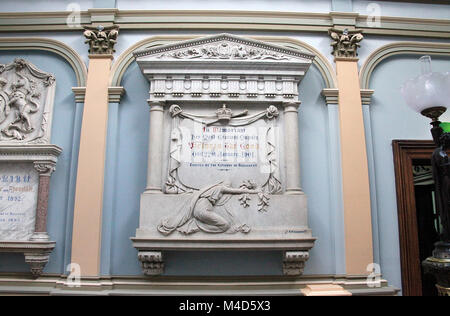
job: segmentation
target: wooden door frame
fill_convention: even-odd
[[[416,209],[413,178],[413,160],[418,159],[431,159],[432,153],[436,147],[433,141],[429,140],[392,140],[394,160],[395,178],[396,182],[397,202],[399,233],[402,283],[403,295],[410,296],[422,296],[421,263],[419,259],[419,246]]]

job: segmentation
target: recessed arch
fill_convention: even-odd
[[[361,68],[359,76],[361,89],[369,89],[370,81],[373,70],[385,59],[395,55],[408,54],[413,54],[420,55],[424,54],[437,55],[450,55],[450,44],[444,43],[418,42],[397,42],[385,45],[372,52],[368,57]]]
[[[125,72],[134,59],[133,52],[141,49],[148,48],[165,44],[169,44],[181,41],[193,39],[205,35],[191,35],[187,36],[155,36],[140,41],[131,46],[120,55],[116,60],[111,69],[110,86],[120,86],[122,78]],[[250,38],[293,48],[306,52],[314,54],[316,56],[313,62],[318,68],[325,82],[326,88],[337,88],[337,82],[335,72],[332,66],[329,62],[326,57],[313,47],[301,41],[287,37],[270,37],[266,36],[260,37],[255,36]]]
[[[61,42],[56,40],[45,38],[36,38],[32,37],[26,38],[15,37],[11,38],[0,38],[0,50],[16,50],[20,49],[33,50],[43,50],[52,52],[57,54],[64,58],[71,66],[75,73],[77,81],[79,87],[83,87],[86,85],[87,69],[79,54],[74,50],[72,48]]]

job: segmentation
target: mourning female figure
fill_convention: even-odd
[[[246,224],[236,225],[231,218],[231,215],[227,218],[214,210],[219,207],[223,207],[234,194],[255,194],[261,192],[251,187],[232,188],[229,182],[223,181],[216,184],[205,187],[192,194],[192,196],[188,204],[182,206],[178,213],[170,217],[163,219],[158,226],[158,231],[165,235],[169,235],[176,230],[184,234],[191,234],[200,231],[208,233],[240,232],[247,233],[250,229]]]

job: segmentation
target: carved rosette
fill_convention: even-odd
[[[146,251],[144,252],[139,252],[138,256],[138,260],[142,263],[143,273],[150,276],[163,274],[164,270],[164,264],[163,260],[162,253],[158,251]]]
[[[336,57],[343,57],[352,58],[357,57],[357,50],[360,46],[359,42],[363,40],[362,30],[355,30],[349,31],[348,29],[340,30],[334,28],[330,28],[328,32],[332,40],[331,45],[333,49],[332,54]]]
[[[119,27],[116,25],[105,27],[100,25],[96,27],[85,26],[84,28],[85,30],[83,34],[87,40],[84,42],[89,44],[89,54],[111,54],[115,52],[114,47],[117,41]]]
[[[284,253],[283,262],[283,274],[286,275],[290,275],[299,276],[303,274],[303,272],[305,264],[309,257],[309,252],[307,251],[287,251]]]

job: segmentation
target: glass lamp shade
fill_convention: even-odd
[[[443,73],[433,72],[428,72],[430,73],[423,74],[413,79],[408,80],[401,86],[401,92],[408,106],[417,112],[423,114],[423,111],[432,108],[448,108],[450,105],[450,72]]]

